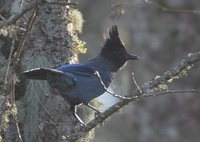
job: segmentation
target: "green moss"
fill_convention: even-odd
[[[85,46],[86,44],[87,43],[79,39],[78,34],[82,32],[83,24],[84,21],[82,16],[81,12],[76,9],[71,9],[69,13],[69,19],[72,21],[70,21],[72,26],[71,26],[73,31],[72,32],[73,34],[72,39],[72,43],[74,43],[70,46],[74,49],[73,50],[75,49],[76,52],[79,53],[83,54],[87,52],[87,48]]]
[[[83,32],[82,31],[83,23],[84,22],[81,12],[76,9],[72,9],[70,12],[71,21],[73,25],[73,30],[79,33]]]
[[[85,54],[87,52],[87,48],[85,47],[86,43],[86,42],[79,40],[77,40],[77,48],[79,52],[80,53]]]
[[[81,40],[75,35],[73,37],[74,47],[75,45],[75,51],[78,53],[85,54],[87,52],[87,48],[85,46],[86,44],[87,43]]]

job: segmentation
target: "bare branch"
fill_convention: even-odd
[[[167,90],[163,92],[155,93],[143,94],[142,97],[146,97],[159,96],[167,94],[175,94],[190,93],[200,93],[200,90],[190,89],[192,90]]]
[[[189,53],[187,58],[182,60],[174,69],[170,71],[166,71],[164,74],[159,77],[158,77],[152,81],[150,81],[144,84],[141,88],[142,92],[144,93],[148,93],[149,91],[163,83],[169,82],[169,80],[171,80],[180,74],[183,70],[187,69],[193,65],[195,63],[200,61],[200,50],[199,52],[191,53]],[[138,95],[138,93],[135,94]]]
[[[25,29],[26,29],[24,36],[22,38],[21,42],[19,43],[19,47],[17,51],[16,52],[15,60],[14,65],[15,66],[17,66],[18,62],[20,59],[19,60],[22,51],[24,47],[28,33],[31,31],[33,25],[36,18],[36,16],[38,9],[35,9],[32,13],[31,17],[29,19]]]
[[[86,126],[79,131],[75,133],[68,136],[67,138],[70,142],[74,142],[75,141],[86,134],[88,132],[99,124],[101,123],[107,118],[124,106],[133,101],[144,97],[153,96],[153,94],[149,94],[148,96],[148,92],[163,83],[165,83],[169,80],[177,76],[182,71],[186,69],[190,66],[191,66],[195,63],[199,62],[200,60],[200,50],[199,52],[191,53],[189,53],[187,58],[182,60],[173,70],[165,72],[165,73],[158,78],[157,78],[154,80],[148,82],[141,86],[140,88],[143,94],[141,96],[141,94],[140,90],[136,90],[127,97],[131,97],[133,99],[123,99],[111,107],[109,108],[103,113],[97,117],[93,120],[88,123],[87,126]],[[167,92],[165,93],[160,93],[162,94],[166,94]],[[191,90],[190,91],[191,93]],[[180,92],[181,94],[181,91]]]
[[[0,22],[0,28],[3,28],[4,26],[8,26],[15,23],[17,20],[27,12],[37,5],[42,3],[43,2],[45,1],[43,0],[36,0],[32,2],[31,2],[28,4],[22,7],[19,11],[14,14],[16,15],[11,16],[8,20]]]
[[[19,142],[23,142],[23,141],[20,131],[19,124],[16,117],[13,115],[13,117],[15,121],[17,132],[19,140]]]
[[[32,2],[31,2],[28,4],[24,6],[22,6],[22,8],[7,20],[5,20],[1,22],[0,23],[0,28],[2,28],[6,26],[8,26],[15,23],[15,22],[27,12],[36,6],[36,5],[41,4],[45,2],[49,4],[62,5],[64,6],[69,5],[76,5],[79,3],[72,2],[74,3],[70,2],[49,2],[46,0],[36,0]],[[0,14],[0,18],[5,19],[1,16]]]
[[[7,20],[1,15],[0,13],[0,18],[3,20]]]
[[[135,76],[133,72],[132,73],[132,78],[134,82],[135,85],[142,95],[142,91],[139,86],[135,78]]]
[[[6,86],[8,83],[9,82],[8,79],[9,72],[11,63],[11,59],[13,54],[15,41],[15,37],[12,41],[11,50],[9,56],[9,60],[8,58],[9,61],[7,67],[6,73],[4,81],[4,88],[5,90]]]
[[[13,91],[15,87],[13,84],[14,84],[13,79],[15,72],[15,70],[11,70],[10,69],[11,64],[13,60],[12,57],[14,49],[15,39],[17,37],[15,37],[12,42],[11,49],[9,56],[9,61],[8,63],[5,77],[4,82],[3,88],[4,90],[2,95],[6,97],[4,98],[3,103],[3,109],[0,115],[0,126],[2,126],[2,122],[3,114],[5,113],[6,105],[6,101],[8,101],[8,96],[7,92],[11,90],[11,93],[13,97],[14,98],[10,100],[14,103],[15,103],[15,98],[14,100],[15,95],[15,91]],[[27,35],[30,31],[34,22],[36,16],[37,8],[32,14],[29,20],[27,25],[25,34],[24,35],[21,42],[20,41],[19,47],[17,51],[14,59],[15,59],[12,66],[13,68],[14,69],[15,69],[18,64],[18,63],[20,56],[21,53],[24,46],[24,45],[26,38]],[[16,120],[16,126],[18,134],[18,136],[21,142],[22,142],[20,131],[18,129],[18,123]],[[15,116],[13,116],[14,118],[15,120]]]
[[[8,85],[8,81],[9,82],[8,78],[10,67],[12,55],[14,50],[15,38],[12,40],[12,44],[10,48],[11,48],[10,54],[9,55],[9,59],[8,59],[9,61],[7,67],[4,81],[3,88],[3,92],[2,96],[6,96],[2,99],[2,106],[1,104],[2,109],[0,115],[0,130],[2,127],[2,123],[3,115],[5,112],[6,106],[6,102],[8,98],[8,94],[7,96],[5,92],[8,90],[9,83]]]
[[[182,9],[176,8],[169,8],[162,5],[154,1],[148,0],[144,0],[144,3],[151,5],[162,10],[162,11],[169,12],[182,13],[195,14],[199,15],[200,14],[200,10],[186,9],[180,8]]]
[[[69,5],[73,6],[74,5],[78,5],[78,3],[76,2],[51,2],[45,1],[48,3],[54,5],[59,5],[64,6]]]

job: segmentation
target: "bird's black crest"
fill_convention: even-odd
[[[113,25],[111,29],[109,31],[109,35],[106,39],[102,49],[101,54],[105,54],[103,53],[111,51],[116,50],[114,51],[119,50],[123,50],[125,49],[124,45],[119,36],[119,34],[118,30],[117,25]]]
[[[118,29],[116,25],[114,25],[109,31],[109,35],[105,41],[105,42],[100,53],[100,55],[107,59],[114,64],[115,64],[116,68],[116,70],[117,70],[124,65],[124,64],[127,60],[127,52],[124,45],[119,36],[119,34]]]

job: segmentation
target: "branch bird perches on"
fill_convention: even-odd
[[[188,54],[187,58],[183,59],[180,63],[171,70],[165,72],[157,78],[153,79],[155,80],[149,81],[147,82],[138,89],[133,92],[127,96],[126,97],[130,99],[123,99],[114,105],[109,108],[104,112],[100,115],[99,115],[93,120],[88,123],[87,126],[81,129],[77,132],[72,134],[67,137],[68,141],[73,142],[82,137],[88,132],[99,124],[100,124],[106,119],[114,113],[116,112],[124,106],[135,100],[137,100],[146,97],[154,96],[152,93],[148,94],[151,90],[159,86],[160,84],[165,83],[177,76],[183,71],[186,70],[194,64],[200,61],[200,50],[199,52],[191,53]],[[163,95],[163,93],[159,93],[161,94],[159,95]],[[156,94],[157,97],[159,94]]]

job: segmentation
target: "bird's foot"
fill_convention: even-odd
[[[95,114],[95,118],[103,117],[104,116],[102,112],[98,111],[96,111]]]
[[[80,130],[83,130],[86,126],[86,124],[81,123],[80,126]]]
[[[80,126],[80,131],[83,131],[88,128],[88,125],[83,123],[81,123]]]
[[[98,127],[102,127],[104,125],[105,119],[105,115],[104,114],[100,112],[96,112],[95,115],[95,119],[100,122],[98,126]],[[104,120],[104,121],[103,122],[103,120]]]

